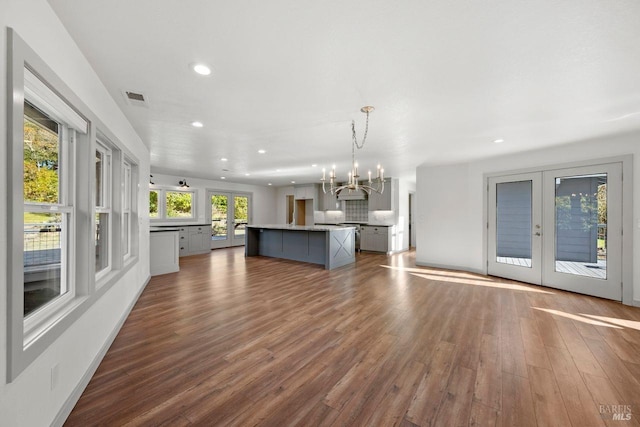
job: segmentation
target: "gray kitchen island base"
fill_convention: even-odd
[[[355,228],[338,226],[299,226],[277,225],[250,225],[246,227],[245,256],[265,256],[319,264],[330,270],[355,262]]]

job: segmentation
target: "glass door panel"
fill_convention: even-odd
[[[621,239],[622,217],[622,163],[609,164],[556,170],[545,172],[544,214],[545,228],[548,232],[544,242],[544,258],[543,285],[620,301],[622,297],[622,243]]]
[[[209,192],[209,196],[211,212],[211,249],[222,248],[232,246],[232,237],[229,231],[229,210],[232,209],[232,195],[228,193],[218,192]]]
[[[228,236],[227,220],[228,208],[228,196],[224,194],[213,194],[211,197],[212,219],[212,240],[227,240]]]
[[[532,173],[490,178],[489,182],[488,243],[488,274],[539,284],[541,280],[541,212],[534,207],[540,205],[542,174],[538,173]]]
[[[568,274],[606,279],[607,235],[607,173],[586,176],[556,177],[555,183],[555,271]]]
[[[235,195],[234,198],[234,239],[240,238],[244,239],[245,233],[245,228],[248,222],[248,206],[249,196],[239,196]]]
[[[527,181],[507,182],[496,184],[496,261],[500,263],[512,264],[531,268],[532,240],[531,232],[532,226],[532,180]]]

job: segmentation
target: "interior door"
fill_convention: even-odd
[[[620,301],[622,297],[622,163],[609,164],[546,171],[544,177],[544,224],[545,234],[543,250],[543,285]]]
[[[211,225],[211,249],[235,246],[240,246],[245,244],[245,229],[250,220],[251,204],[251,194],[214,191],[209,191],[208,196],[210,203]]]
[[[488,274],[535,284],[541,284],[542,272],[542,212],[541,208],[542,196],[542,176],[539,172],[489,178],[488,211]]]

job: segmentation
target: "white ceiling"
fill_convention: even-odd
[[[381,0],[316,1],[272,0],[215,1],[209,0],[48,0],[151,152],[152,170],[156,172],[258,184],[288,185],[292,182],[318,182],[322,168],[337,163],[339,177],[345,178],[350,163],[352,118],[361,136],[365,118],[359,107],[374,105],[366,147],[357,154],[362,171],[382,161],[387,175],[414,179],[418,164],[463,161],[640,129],[640,2],[636,0],[469,1]],[[123,91],[141,92],[147,99],[147,108],[127,104]],[[214,70],[208,78],[195,74],[188,65],[201,60]],[[192,128],[191,121],[204,122],[202,129]]]

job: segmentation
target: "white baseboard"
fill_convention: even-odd
[[[110,347],[140,296],[150,281],[151,276],[149,276],[137,294],[124,313],[98,353],[81,379],[63,405],[56,416],[51,425],[55,427],[62,427],[68,417],[78,401]]]
[[[419,261],[414,262],[417,266],[437,268],[449,270],[468,272],[483,275],[487,275],[483,270],[479,270],[471,269],[467,267],[450,265],[438,264],[421,262]]]

